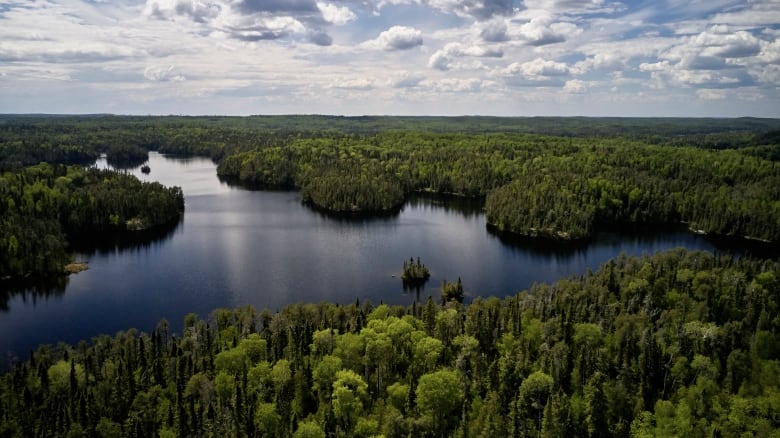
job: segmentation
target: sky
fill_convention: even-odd
[[[0,0],[0,113],[76,113],[223,115],[277,114],[569,116],[780,117],[780,0],[172,0]]]

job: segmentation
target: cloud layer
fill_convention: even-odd
[[[744,116],[780,117],[780,9],[777,0],[686,2],[679,0],[640,2],[601,0],[151,0],[139,1],[42,0],[0,4],[0,112],[253,114],[260,113],[413,114]]]

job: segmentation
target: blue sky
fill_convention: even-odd
[[[173,0],[0,0],[0,113],[228,114],[461,115],[467,114],[525,116],[534,115],[780,117],[780,0],[681,0],[637,1],[577,0]]]

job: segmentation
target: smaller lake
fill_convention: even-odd
[[[219,182],[214,164],[208,159],[167,158],[152,152],[149,162],[151,173],[145,176],[137,169],[130,171],[140,178],[183,187],[187,209],[180,223],[139,240],[114,242],[97,247],[81,242],[76,259],[89,261],[89,269],[55,285],[3,293],[0,299],[0,352],[4,362],[13,357],[25,358],[39,343],[75,342],[133,327],[150,332],[163,317],[178,331],[184,316],[192,311],[205,317],[215,308],[248,305],[276,310],[290,303],[331,301],[348,305],[356,300],[408,305],[432,295],[438,301],[441,282],[461,277],[469,300],[476,296],[508,296],[539,282],[548,282],[594,269],[621,253],[640,255],[681,247],[742,254],[756,249],[743,241],[721,241],[680,230],[641,232],[601,232],[587,244],[565,245],[499,237],[488,230],[480,205],[474,202],[418,197],[410,199],[398,214],[379,218],[347,219],[327,216],[301,204],[298,192],[249,191]],[[431,278],[419,293],[404,291],[400,277],[403,261],[419,256],[431,270]],[[97,163],[105,168],[105,159]]]

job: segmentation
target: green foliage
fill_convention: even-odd
[[[13,169],[42,162],[87,164],[106,151],[109,160],[142,160],[149,149],[174,154],[208,156],[219,162],[219,176],[258,188],[299,188],[305,201],[326,210],[338,212],[384,212],[397,210],[411,192],[428,192],[485,198],[488,222],[501,231],[560,239],[588,238],[597,228],[616,223],[687,223],[695,231],[780,241],[780,171],[777,167],[779,121],[770,119],[701,119],[422,117],[255,116],[251,117],[122,117],[110,116],[42,117],[9,115],[0,117],[0,169]],[[116,211],[98,217],[114,225],[125,223]]]
[[[421,262],[420,257],[415,261],[412,257],[408,262],[404,261],[403,267],[402,280],[405,282],[423,282],[430,277],[430,272],[426,265]]]
[[[780,262],[732,258],[678,250],[642,258],[617,257],[595,272],[530,289],[507,299],[476,299],[468,305],[428,303],[426,309],[368,305],[303,304],[286,307],[276,314],[245,308],[216,310],[209,324],[188,314],[183,337],[169,335],[165,324],[148,334],[131,331],[94,338],[91,344],[44,346],[0,376],[0,434],[12,437],[43,436],[375,436],[617,436],[772,436],[780,427],[780,362],[777,358]],[[225,343],[211,342],[224,332]]]
[[[464,297],[464,290],[462,284],[461,278],[459,276],[457,282],[449,282],[445,280],[442,281],[441,291],[443,302],[455,301],[461,303]]]
[[[118,144],[108,147],[106,160],[107,159],[108,164],[116,168],[131,168],[142,164],[148,160],[148,151],[140,146],[128,144]]]
[[[568,150],[559,146],[525,162],[512,182],[491,192],[486,199],[487,221],[498,229],[535,237],[540,236],[559,239],[577,239],[589,237],[598,226],[616,223],[688,223],[691,229],[700,232],[753,237],[773,241],[780,241],[780,230],[777,226],[780,174],[772,162],[747,157],[736,151],[704,151],[692,148],[651,146],[610,142],[600,145],[572,147]]]
[[[432,432],[445,436],[457,423],[459,415],[458,410],[461,406],[463,395],[460,379],[455,371],[444,369],[431,373],[425,374],[420,377],[416,392],[416,401],[418,413],[424,418],[431,418]]]
[[[0,264],[0,278],[14,277],[62,275],[66,264],[70,261],[67,239],[83,234],[105,232],[123,232],[143,229],[171,222],[179,217],[184,208],[183,195],[179,187],[166,188],[158,183],[144,183],[133,177],[119,172],[44,164],[0,174]]]
[[[323,429],[315,422],[303,422],[299,424],[298,428],[293,435],[293,438],[325,438],[326,435]]]

